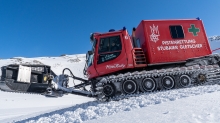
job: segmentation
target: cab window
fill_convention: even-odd
[[[120,36],[114,36],[112,37],[101,38],[100,41],[99,48],[98,52],[100,53],[111,52],[123,50],[122,49],[121,43]]]
[[[100,40],[98,52],[99,53],[98,60],[97,64],[99,64],[112,60],[116,58],[120,55],[122,49],[122,45],[120,37],[120,35],[116,36],[101,38]]]

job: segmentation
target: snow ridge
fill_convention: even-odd
[[[209,37],[210,42],[211,41],[220,40],[220,36],[214,35],[216,36],[213,36]]]
[[[220,86],[216,84],[217,85],[207,85],[195,87],[179,89],[177,89],[165,91],[156,92],[148,94],[146,93],[141,95],[137,97],[133,97],[126,99],[118,101],[114,101],[102,103],[97,101],[93,101],[77,105],[71,107],[40,115],[35,117],[16,122],[19,123],[40,123],[59,122],[66,123],[68,122],[79,123],[90,120],[97,119],[101,118],[102,117],[113,115],[119,112],[129,111],[153,105],[160,104],[164,102],[170,101],[174,101],[178,99],[189,97],[197,95],[201,95],[206,93],[210,93],[218,91],[220,91]]]

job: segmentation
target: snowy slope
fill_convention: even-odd
[[[217,85],[211,85],[180,89],[153,93],[149,94],[143,94],[140,96],[130,98],[118,101],[113,101],[106,103],[97,102],[92,98],[73,95],[67,95],[61,98],[48,98],[41,95],[10,93],[0,91],[0,123],[9,122],[21,122],[19,123],[27,122],[32,123],[39,122],[37,123],[62,122],[100,122],[98,123],[107,122],[166,122],[193,122],[220,122],[220,112],[220,85],[216,84]],[[76,76],[83,77],[82,71],[85,63],[85,54],[80,54],[78,55],[71,55],[56,57],[48,57],[28,58],[18,57],[11,59],[0,60],[0,66],[1,66],[13,63],[23,63],[27,62],[32,63],[43,63],[51,66],[53,71],[57,74],[61,74],[63,68],[67,67],[71,69]],[[218,42],[211,42],[211,46],[220,46]]]

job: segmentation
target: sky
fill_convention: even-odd
[[[28,57],[59,56],[63,54],[85,54],[91,47],[89,37],[92,32],[100,32],[102,33],[107,32],[111,29],[120,30],[125,26],[131,35],[132,27],[137,27],[141,20],[168,19],[184,19],[200,17],[203,21],[206,30],[207,36],[220,35],[220,16],[218,16],[220,9],[220,0],[164,0],[0,0],[0,59],[16,57]]]

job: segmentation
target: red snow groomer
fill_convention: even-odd
[[[202,21],[203,20],[197,19],[160,20],[143,20],[137,27],[132,29],[132,35],[129,35],[125,27],[121,30],[116,31],[114,30],[109,30],[109,32],[103,33],[92,33],[90,37],[92,44],[92,50],[87,52],[86,62],[86,66],[84,69],[84,74],[88,76],[88,80],[76,77],[75,77],[70,70],[71,76],[65,74],[65,70],[69,70],[68,68],[64,69],[62,75],[55,77],[59,79],[53,80],[52,77],[48,83],[48,87],[45,91],[46,95],[56,95],[61,93],[69,93],[95,97],[100,100],[116,99],[130,95],[142,92],[151,92],[157,90],[167,90],[175,88],[181,88],[210,83],[220,79],[220,67],[220,54],[212,54],[212,53],[206,34]],[[82,83],[71,88],[67,86],[68,80],[68,76],[83,82]],[[91,86],[91,90],[88,91],[84,89],[87,85]]]

